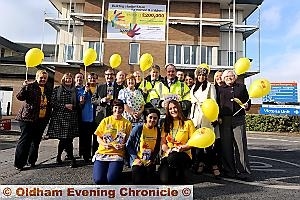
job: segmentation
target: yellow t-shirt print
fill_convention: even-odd
[[[100,123],[98,127],[95,132],[96,135],[102,138],[102,140],[106,143],[112,143],[116,142],[121,143],[119,142],[125,143],[131,131],[131,122],[124,118],[117,120],[112,116],[111,116],[104,118]],[[103,145],[99,145],[97,152],[97,153],[101,154],[114,155],[124,156],[124,149],[120,149],[118,150],[113,147],[106,149]]]
[[[151,129],[147,128],[147,126],[143,125],[143,128],[142,133],[140,139],[139,151],[137,153],[138,158],[141,159],[145,160],[149,160],[152,152],[153,152],[156,144],[157,136],[157,129],[156,127]]]

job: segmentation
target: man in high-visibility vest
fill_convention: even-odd
[[[185,116],[188,116],[190,109],[191,102],[190,101],[190,92],[189,94],[190,89],[184,82],[180,82],[177,77],[176,74],[176,67],[172,64],[167,64],[165,68],[167,73],[163,83],[168,89],[168,94],[166,95],[164,100],[169,100],[170,98],[172,99],[175,97],[177,97],[177,99],[181,104],[183,112]],[[165,102],[162,103],[165,104]]]
[[[163,98],[163,95],[168,93],[169,92],[162,82],[163,78],[160,75],[160,67],[157,65],[153,65],[151,68],[150,73],[141,83],[139,87],[139,89],[146,91],[147,91],[147,94],[145,99],[146,103],[145,107],[153,107],[160,108],[159,103]]]

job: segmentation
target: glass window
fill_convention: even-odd
[[[181,60],[181,47],[183,46],[180,45],[176,45],[176,55],[175,53],[176,59],[176,64],[181,64],[182,63]]]
[[[206,63],[210,65],[212,64],[212,51],[213,47],[209,46],[201,46],[201,56],[200,53],[200,46],[196,45],[184,45],[186,46],[178,45],[169,45],[168,48],[169,48],[168,57],[168,63],[182,64],[191,65],[197,65],[201,63]]]
[[[5,53],[5,49],[3,48],[1,48],[1,58],[4,57]]]
[[[65,59],[68,60],[73,60],[73,55],[74,47],[71,45],[65,45]]]
[[[96,50],[97,54],[97,60],[99,60],[99,56],[101,56],[101,51],[102,53],[100,46],[100,42],[91,41],[90,43],[89,41],[89,48],[92,48]],[[102,43],[102,49],[104,44],[105,43]]]
[[[206,57],[207,53],[206,50],[206,46],[201,46],[201,61],[199,62],[204,63],[206,63]]]
[[[236,60],[236,52],[231,51],[229,52],[228,53],[228,58],[227,56],[228,60],[228,66],[233,66]],[[234,58],[232,57],[235,57],[235,60],[233,60]]]
[[[197,61],[197,56],[198,58],[197,53],[197,51],[198,47],[196,46],[192,46],[192,51],[191,60],[191,64],[194,65],[198,64]]]
[[[168,63],[174,63],[175,53],[175,45],[169,45],[168,48]]]
[[[209,65],[213,64],[212,63],[212,47],[207,47],[207,55],[206,59],[207,57],[206,63]]]
[[[190,48],[191,50],[190,46],[184,46],[183,49],[184,56],[184,60],[183,64],[190,64],[191,59],[191,55]]]
[[[130,43],[130,51],[129,60],[129,64],[139,64],[139,60],[140,48],[140,44],[138,43]]]

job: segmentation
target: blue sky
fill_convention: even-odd
[[[300,0],[290,0],[286,1],[278,0],[265,0],[261,7],[261,73],[248,79],[247,84],[259,77],[263,77],[272,82],[291,82],[295,81],[300,84]],[[50,25],[43,23],[44,17],[44,10],[48,16],[56,16],[56,11],[48,0],[9,0],[0,2],[1,13],[0,22],[0,35],[14,42],[25,42],[40,43],[43,41],[46,43],[55,43],[55,38],[56,34],[54,30]],[[247,45],[247,57],[254,58],[251,69],[255,70],[258,69],[258,31],[249,38]],[[247,20],[253,24],[257,24],[258,20],[257,16],[258,12],[254,12],[253,17]],[[300,94],[300,88],[298,84],[298,90]],[[44,26],[44,35],[43,33]]]

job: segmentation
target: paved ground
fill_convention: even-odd
[[[214,179],[210,174],[198,175],[190,174],[190,184],[194,184],[194,198],[197,199],[288,199],[300,199],[300,137],[296,135],[289,136],[285,136],[266,134],[252,134],[248,134],[248,139],[251,165],[253,172],[253,182],[247,182],[224,178],[220,180]],[[92,176],[92,165],[84,165],[81,159],[78,161],[79,167],[75,169],[70,169],[67,162],[61,166],[56,166],[55,161],[57,146],[57,140],[45,140],[41,142],[40,154],[37,169],[30,169],[20,172],[14,169],[13,165],[13,161],[15,146],[18,136],[15,131],[15,134],[0,134],[0,176],[0,184],[54,184],[75,185],[80,184],[89,185],[93,185]],[[125,172],[123,178],[124,185],[130,183],[130,172]],[[73,143],[78,146],[78,139]],[[77,147],[74,152],[77,154]]]

